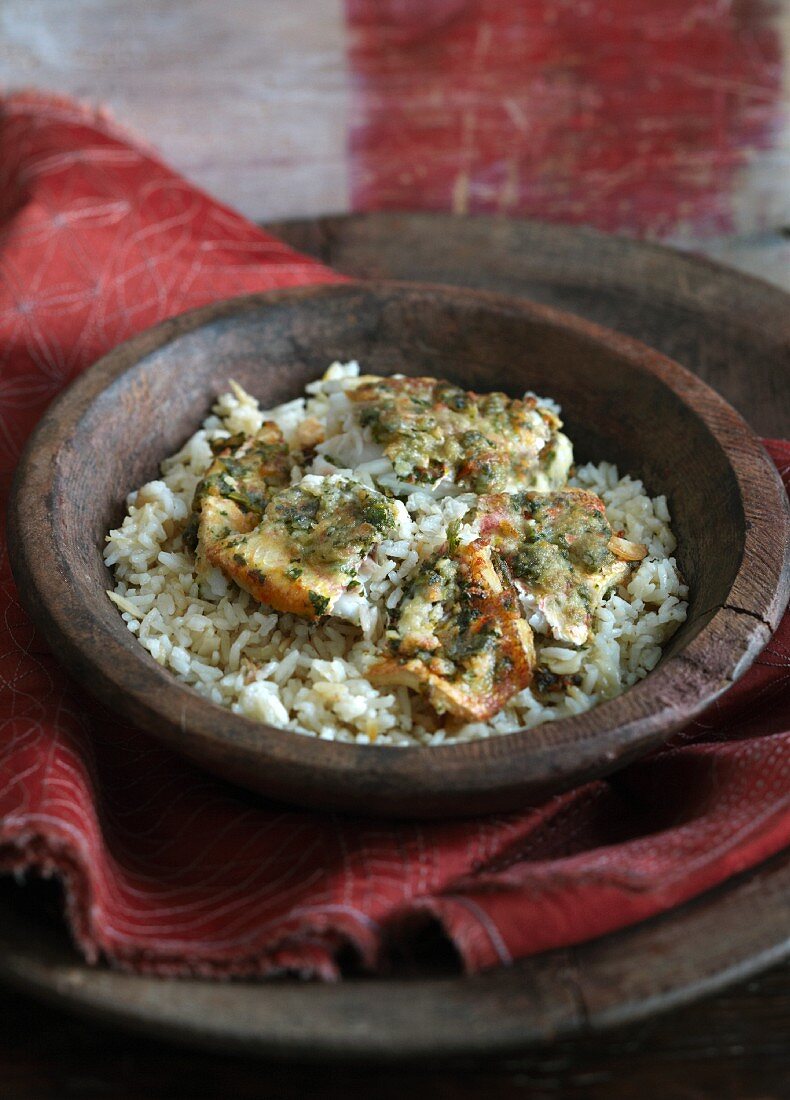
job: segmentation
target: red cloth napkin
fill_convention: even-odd
[[[87,958],[164,974],[267,974],[286,969],[333,979],[347,957],[372,970],[384,967],[392,943],[406,951],[426,920],[438,922],[470,972],[599,935],[675,905],[776,852],[790,841],[790,616],[745,678],[667,748],[615,775],[514,814],[461,822],[395,825],[272,807],[198,770],[87,698],[66,677],[21,610],[3,545],[0,567],[0,865],[5,871],[32,868],[63,877],[70,928]],[[0,157],[0,481],[4,497],[24,440],[52,396],[110,346],[173,313],[240,292],[337,279],[199,192],[101,118],[69,102],[24,95],[4,102]],[[790,481],[790,444],[773,443],[770,452]]]

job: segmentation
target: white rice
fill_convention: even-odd
[[[665,498],[648,496],[642,484],[606,462],[580,467],[568,484],[590,489],[602,497],[612,529],[648,546],[649,553],[624,584],[613,591],[598,609],[588,642],[581,650],[536,634],[540,662],[556,674],[576,674],[579,682],[549,701],[538,699],[529,687],[518,694],[490,721],[459,726],[436,716],[420,699],[401,686],[384,692],[368,682],[365,673],[378,657],[376,644],[383,629],[383,610],[397,605],[408,577],[419,561],[446,542],[448,523],[459,520],[461,543],[477,538],[476,524],[462,522],[476,499],[448,484],[433,494],[408,487],[406,503],[411,536],[385,542],[376,553],[365,584],[371,612],[359,625],[333,618],[317,623],[269,610],[214,569],[200,585],[194,572],[194,558],[181,541],[196,485],[212,459],[210,441],[233,433],[257,431],[264,419],[274,419],[294,447],[306,416],[326,424],[328,437],[307,472],[295,465],[291,480],[298,481],[304,473],[327,474],[339,471],[370,486],[395,488],[398,482],[387,459],[352,429],[343,381],[358,374],[358,364],[333,364],[323,379],[306,387],[309,395],[265,412],[238,386],[219,398],[212,414],[179,451],[161,464],[161,478],[130,494],[123,524],[108,535],[104,558],[116,577],[112,598],[129,628],[157,662],[206,697],[252,719],[329,740],[396,745],[440,743],[499,735],[579,712],[616,695],[645,676],[659,662],[662,647],[687,616],[687,591],[672,555],[676,545]],[[539,630],[542,616],[538,612],[531,624]]]

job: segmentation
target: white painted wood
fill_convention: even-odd
[[[742,236],[728,236],[709,239],[696,245],[686,245],[696,251],[704,254],[711,259],[776,284],[790,293],[790,237],[776,232],[765,233]]]
[[[33,85],[108,105],[122,123],[138,132],[186,176],[249,216],[260,220],[347,210],[348,206],[346,139],[349,102],[342,0],[0,0],[0,80],[6,88]]]

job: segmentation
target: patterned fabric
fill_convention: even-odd
[[[393,946],[407,952],[428,922],[439,922],[468,970],[479,970],[541,950],[579,942],[664,910],[770,855],[790,842],[790,617],[745,678],[670,746],[615,775],[513,814],[460,822],[395,825],[271,807],[198,770],[87,698],[66,677],[20,608],[4,547],[0,561],[0,867],[56,873],[65,881],[70,928],[87,958],[165,974],[261,974],[289,970],[330,979],[341,974],[341,958],[373,970],[385,968]],[[330,271],[296,254],[200,193],[102,119],[68,102],[28,96],[5,101],[0,151],[0,486],[5,498],[21,446],[49,400],[79,371],[117,342],[173,313],[240,292],[335,279]],[[790,480],[790,444],[769,445],[786,480]]]

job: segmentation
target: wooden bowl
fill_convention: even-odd
[[[788,501],[774,467],[747,425],[723,399],[682,367],[634,341],[577,318],[521,300],[444,287],[374,283],[292,289],[221,302],[167,321],[117,348],[80,377],[50,408],[30,440],[17,473],[10,512],[10,551],[22,601],[60,659],[81,683],[111,707],[212,771],[276,799],[379,816],[428,817],[502,811],[620,767],[677,731],[744,673],[779,622],[790,588]],[[503,389],[515,396],[530,388],[558,399],[579,461],[608,459],[643,479],[650,494],[666,493],[678,542],[677,558],[690,588],[689,615],[652,674],[624,694],[582,715],[488,740],[436,747],[393,748],[327,742],[262,725],[208,702],[157,664],[134,638],[105,594],[112,581],[101,557],[105,534],[122,519],[126,494],[158,474],[158,464],[194,432],[231,376],[268,406],[296,396],[334,360],[358,358],[366,372],[438,375],[475,390]]]

